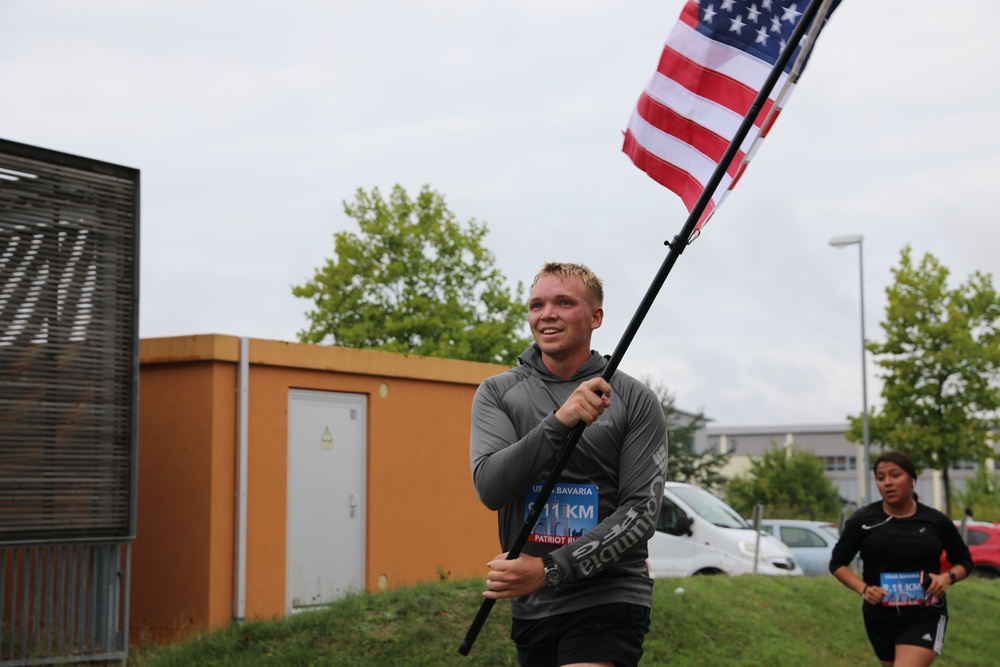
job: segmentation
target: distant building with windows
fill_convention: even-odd
[[[833,424],[758,426],[720,426],[708,425],[699,431],[695,439],[695,449],[700,452],[709,451],[731,454],[730,463],[721,473],[730,478],[749,471],[751,459],[775,448],[791,451],[804,450],[815,454],[824,465],[827,476],[833,483],[843,501],[858,504],[878,499],[877,492],[872,484],[874,498],[866,501],[861,498],[864,476],[872,473],[859,464],[863,459],[863,445],[846,440],[847,423]],[[923,470],[919,475],[916,490],[923,502],[940,509],[945,507],[944,491],[940,471]],[[953,493],[964,491],[967,481],[976,475],[976,462],[964,461],[956,464],[948,471]],[[988,463],[995,470],[1000,460],[1000,455]],[[871,449],[873,456],[883,450],[873,445]]]

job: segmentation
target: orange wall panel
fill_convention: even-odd
[[[270,618],[285,615],[287,479],[288,392],[283,377],[288,372],[283,369],[252,366],[250,370],[249,395],[249,442],[247,562],[247,618]]]
[[[233,618],[234,602],[235,512],[237,428],[237,365],[229,362],[217,362],[213,364],[212,383],[212,396],[213,416],[212,425],[210,509],[211,523],[209,534],[209,579],[210,585],[208,615],[210,627],[217,627],[225,624]]]
[[[440,383],[432,384],[398,380],[389,383],[389,397],[372,399],[381,416],[370,420],[372,435],[368,473],[371,487],[379,490],[369,494],[368,589],[387,585],[391,587],[435,579],[439,576],[466,577],[485,574],[485,564],[497,551],[496,517],[481,505],[473,490],[469,465],[469,436],[471,404],[475,386]],[[407,553],[405,559],[395,556],[401,552]]]
[[[140,633],[148,633],[157,638],[171,635],[186,628],[201,628],[209,622],[210,548],[212,514],[211,491],[211,445],[213,425],[213,396],[211,390],[211,366],[203,364],[178,364],[167,367],[144,368],[140,375],[137,533],[133,548],[133,570],[131,602],[132,623]]]

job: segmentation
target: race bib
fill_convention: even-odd
[[[596,526],[598,522],[598,490],[595,484],[563,484],[559,483],[553,490],[540,514],[528,541],[559,546],[571,543]],[[537,499],[543,483],[536,481],[525,494],[525,518],[526,520]]]
[[[887,592],[882,601],[882,606],[898,607],[902,606],[925,605],[925,593],[921,580],[921,571],[896,573],[892,572],[884,572],[880,574],[880,586]]]

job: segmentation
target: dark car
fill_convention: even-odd
[[[974,521],[968,521],[966,528],[966,542],[969,548],[973,561],[973,575],[985,578],[995,578],[1000,576],[1000,524]],[[941,557],[942,563],[942,572],[947,571],[952,566],[948,562],[944,552]],[[955,522],[957,527],[961,530],[961,522]]]

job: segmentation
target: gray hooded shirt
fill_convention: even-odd
[[[646,563],[648,541],[654,532],[662,497],[667,460],[666,424],[661,404],[652,390],[624,373],[616,372],[611,381],[611,405],[582,435],[522,553],[538,557],[550,551],[564,577],[561,584],[512,601],[512,613],[515,618],[534,619],[609,603],[629,603],[651,607],[652,584]],[[582,382],[601,375],[607,361],[595,351],[570,379],[560,380],[546,369],[536,344],[519,357],[520,366],[485,380],[477,390],[472,408],[471,463],[474,486],[481,502],[498,513],[501,548],[507,552],[522,529],[528,507],[544,482],[571,430],[560,422],[553,414]]]

